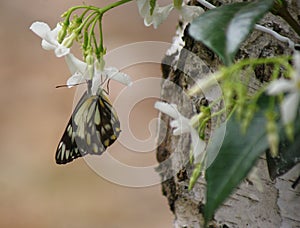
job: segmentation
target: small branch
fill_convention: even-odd
[[[271,35],[278,40],[282,42],[288,43],[290,48],[293,49],[294,49],[295,45],[295,43],[287,37],[283,36],[276,32],[263,26],[255,24],[255,29],[269,34]]]
[[[214,5],[204,0],[198,0],[199,3],[204,6],[208,8],[208,9],[212,9],[216,8]]]
[[[255,29],[266,33],[271,35],[278,40],[282,42],[288,43],[290,48],[293,49],[294,49],[295,45],[295,43],[287,37],[283,36],[276,32],[263,26],[256,24],[255,27]],[[208,8],[208,9],[212,9],[217,8],[214,5],[204,0],[197,0],[200,4]]]

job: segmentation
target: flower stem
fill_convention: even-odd
[[[122,5],[128,2],[132,1],[134,0],[121,0],[117,2],[115,2],[104,7],[100,9],[100,12],[103,14],[111,9],[116,7],[120,5]]]
[[[103,38],[102,23],[102,15],[99,20],[99,28],[100,38],[100,42],[99,47],[96,54],[98,59],[100,59],[100,57],[101,53],[106,54],[104,53],[105,51],[103,44]]]

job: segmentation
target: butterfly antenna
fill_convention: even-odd
[[[88,82],[80,82],[82,83],[78,83],[71,85],[65,85],[67,84],[63,85],[59,85],[54,88],[59,88],[70,87],[77,86],[82,84],[86,84]]]
[[[55,86],[55,88],[59,88],[68,87],[68,85],[57,85],[59,86]]]
[[[108,95],[109,93],[109,86],[110,78],[109,80],[107,75],[105,75],[104,81],[103,79],[100,85],[101,87],[105,84],[106,80],[107,82],[106,88],[107,86],[106,90],[104,89],[103,89]]]
[[[106,87],[107,91],[107,94],[109,94],[109,84],[111,80],[112,79],[108,79],[107,86],[106,84],[107,89]]]

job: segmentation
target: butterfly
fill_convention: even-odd
[[[57,164],[65,164],[70,162],[79,157],[85,156],[86,154],[97,155],[101,155],[106,149],[108,147],[113,144],[118,137],[121,131],[120,128],[120,123],[117,115],[103,89],[100,89],[96,95],[92,95],[91,90],[91,81],[87,81],[88,86],[87,90],[80,99],[75,108],[59,143],[56,152],[55,158]]]

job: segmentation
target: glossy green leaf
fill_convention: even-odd
[[[219,7],[215,9],[210,10],[196,18],[191,24],[189,30],[190,35],[195,39],[204,43],[209,48],[219,55],[226,66],[232,64],[235,55],[241,44],[247,37],[257,23],[272,6],[274,0],[261,0],[252,2],[236,3]]]
[[[221,128],[217,129],[212,137],[212,141],[209,145],[207,150],[208,156],[211,154],[215,154],[215,145],[219,145],[219,141],[222,140],[222,132],[226,126],[226,132],[219,152],[211,164],[206,171],[207,191],[205,210],[205,217],[206,221],[211,220],[216,210],[228,197],[238,185],[247,175],[255,163],[257,159],[268,147],[265,128],[266,120],[262,112],[258,112],[252,120],[246,132],[242,132],[241,127],[235,116],[232,116]],[[211,157],[208,157],[208,165],[210,162]]]

